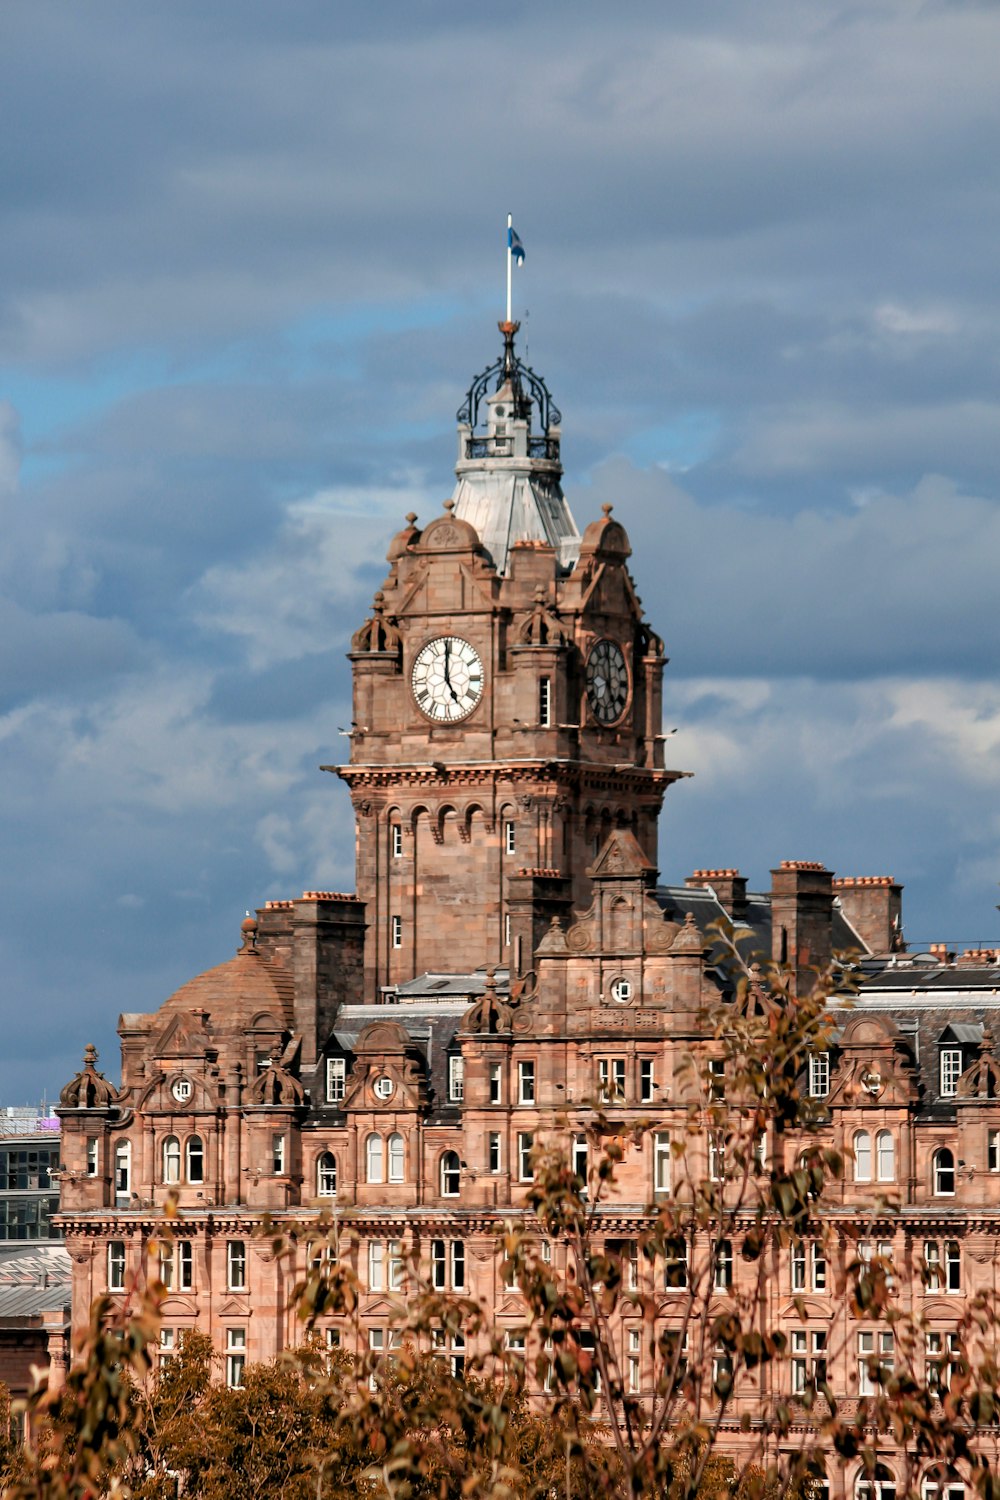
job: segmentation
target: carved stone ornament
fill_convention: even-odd
[[[567,931],[565,935],[565,941],[567,948],[574,952],[586,952],[592,950],[594,941],[593,932],[590,926],[584,923],[575,923]]]
[[[881,1072],[876,1065],[870,1064],[862,1069],[859,1081],[863,1092],[873,1099],[877,1099],[884,1090],[886,1081]]]

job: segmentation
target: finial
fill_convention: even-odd
[[[384,607],[384,594],[382,590],[378,590],[374,595],[373,602],[373,607],[375,611],[380,613]],[[249,912],[246,914],[249,916]]]
[[[609,502],[602,503],[602,511],[605,516],[606,517],[610,515],[613,509],[613,504]]]
[[[417,513],[412,511],[406,514],[404,519],[405,519],[409,526],[413,526],[417,519]]]
[[[487,992],[496,992],[496,987],[495,968],[491,966],[487,968],[485,978],[485,988]]]
[[[92,1043],[85,1045],[84,1054],[84,1066],[85,1070],[95,1068],[98,1060],[98,1054],[96,1046]]]
[[[248,911],[241,925],[242,943],[240,954],[256,954],[257,950],[256,945],[257,941],[258,925],[256,918]]]
[[[444,510],[450,515],[456,503],[452,497],[448,497],[443,503]]]

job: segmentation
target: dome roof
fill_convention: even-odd
[[[282,964],[267,958],[256,949],[256,921],[250,919],[243,923],[243,947],[234,957],[187,981],[161,1007],[159,1015],[164,1019],[179,1013],[206,1013],[213,1027],[249,1026],[260,1013],[270,1013],[284,1026],[292,1027],[293,1018],[294,983],[292,976]]]

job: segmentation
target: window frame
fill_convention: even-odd
[[[337,1159],[335,1153],[330,1150],[326,1150],[318,1154],[316,1165],[316,1189],[318,1197],[335,1197],[337,1193]]]
[[[226,1244],[226,1282],[227,1290],[233,1292],[247,1290],[247,1265],[246,1242],[241,1239],[227,1239]]]
[[[461,1162],[458,1152],[450,1149],[445,1151],[441,1154],[439,1165],[439,1180],[440,1196],[445,1197],[459,1197],[461,1192]]]
[[[518,1061],[518,1105],[523,1106],[531,1106],[536,1104],[536,1068],[534,1059]]]
[[[343,1102],[346,1094],[346,1059],[342,1056],[326,1058],[326,1103],[339,1104]]]

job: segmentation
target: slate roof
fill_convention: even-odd
[[[70,1257],[63,1245],[41,1246],[18,1253],[0,1261],[0,1322],[21,1326],[38,1322],[43,1312],[64,1306],[68,1310],[70,1303]]]

